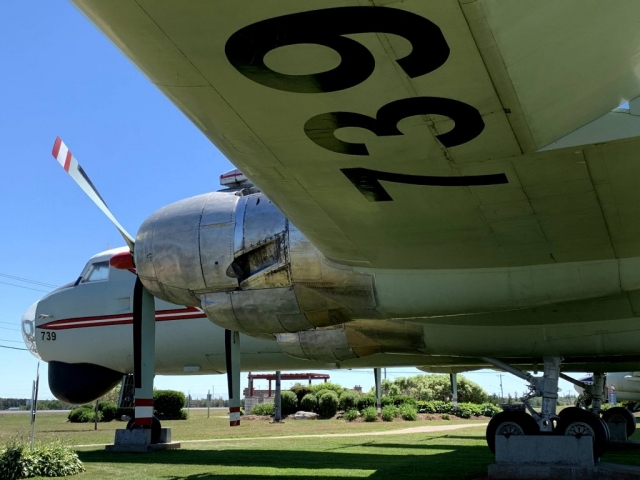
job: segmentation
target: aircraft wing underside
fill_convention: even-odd
[[[74,0],[81,10],[163,91],[242,172],[271,198],[285,214],[327,257],[343,263],[384,268],[477,268],[607,259],[640,255],[640,232],[637,227],[639,143],[635,140],[541,153],[533,152],[639,95],[640,31],[636,26],[640,3],[631,0],[611,6],[597,0],[537,1],[377,1],[232,1]]]

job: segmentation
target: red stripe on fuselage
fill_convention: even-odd
[[[73,318],[56,320],[37,326],[36,328],[48,330],[58,330],[80,328],[130,324],[134,321],[132,314],[120,314],[118,315],[112,315],[102,316]],[[181,309],[156,311],[156,322],[179,320],[188,320],[200,318],[207,318],[201,310],[192,307]]]

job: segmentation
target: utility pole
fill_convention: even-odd
[[[504,396],[503,389],[502,378],[503,374],[502,373],[498,374],[498,375],[500,379],[501,398],[501,401],[504,401]]]

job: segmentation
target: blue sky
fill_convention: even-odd
[[[0,80],[0,139],[3,146],[4,179],[0,184],[0,218],[3,224],[1,242],[3,258],[0,264],[0,346],[22,348],[19,320],[24,311],[44,294],[48,288],[11,279],[7,275],[58,285],[75,280],[89,257],[105,248],[123,245],[121,237],[111,224],[64,173],[50,154],[55,137],[61,136],[92,179],[113,212],[126,229],[133,234],[148,215],[166,204],[194,195],[218,189],[218,175],[233,167],[201,133],[98,31],[69,2],[57,0],[34,3],[11,0],[3,4],[3,27],[0,31],[0,61],[4,68]],[[0,348],[0,397],[30,397],[37,360],[25,351]],[[155,386],[190,391],[193,397],[203,396],[212,386],[217,394],[227,397],[225,376],[191,376],[187,377],[157,377]],[[373,375],[368,370],[349,372],[330,372],[332,379],[346,386],[361,385],[367,390],[373,383]],[[500,382],[497,372],[484,371],[466,375],[491,392],[499,392]],[[509,375],[503,375],[504,392],[525,391],[525,383]],[[41,398],[52,398],[46,383],[46,364],[42,364]],[[388,377],[405,376],[418,371],[406,368],[388,370]],[[564,381],[564,391],[571,387]]]

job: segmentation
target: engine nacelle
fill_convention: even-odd
[[[292,332],[341,324],[362,317],[371,318],[376,307],[372,275],[353,272],[350,268],[331,264],[286,218],[262,193],[245,195],[223,192],[217,192],[198,196],[172,204],[156,212],[143,223],[136,239],[135,258],[139,276],[147,288],[157,297],[170,302],[192,306],[201,306],[211,321],[225,328],[250,334]]]
[[[139,276],[147,288],[157,297],[169,302],[198,307],[201,294],[214,291],[236,290],[249,277],[274,265],[279,257],[283,257],[282,240],[287,230],[287,220],[272,203],[261,194],[239,196],[233,193],[214,192],[186,199],[169,205],[152,214],[141,226],[136,240],[135,259]],[[290,284],[289,279],[285,277],[284,284]]]
[[[382,320],[369,321],[363,320],[333,327],[292,333],[283,333],[277,335],[278,344],[284,353],[295,358],[319,361],[333,362],[369,356],[382,353],[415,354],[425,353],[423,328],[418,325],[408,325]]]

